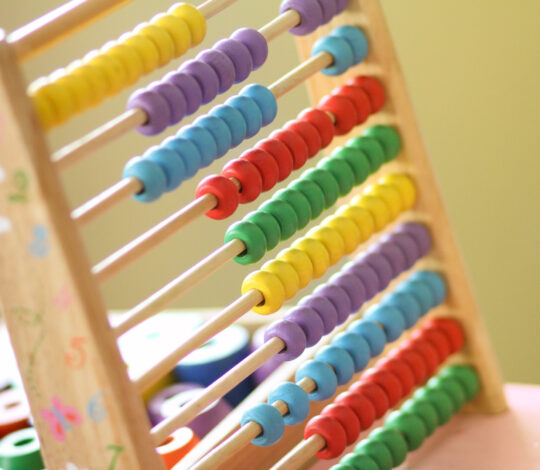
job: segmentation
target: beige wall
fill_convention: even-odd
[[[540,339],[539,276],[535,266],[539,260],[540,207],[538,146],[540,61],[539,36],[540,1],[532,0],[504,1],[500,0],[452,1],[412,0],[383,0],[383,4],[443,193],[461,245],[482,312],[492,337],[506,380],[540,382]],[[114,308],[126,308],[136,303],[219,245],[228,223],[217,223],[206,219],[194,224],[105,285],[104,292],[108,305]],[[151,205],[128,201],[84,230],[91,258],[96,261],[187,202],[192,196],[196,182],[204,175],[219,172],[224,162],[220,160],[174,193]],[[138,0],[28,64],[26,71],[29,80],[67,63],[169,6],[168,0],[142,1]],[[144,150],[151,140],[132,133],[65,173],[65,183],[73,206],[78,204],[115,181],[128,158]],[[209,22],[209,33],[204,45],[209,46],[219,38],[227,36],[239,25],[259,27],[275,16],[280,1],[239,0],[236,5]],[[187,308],[198,306],[222,306],[238,294],[240,281],[249,269],[231,263],[229,267],[186,295],[176,306]],[[51,134],[50,141],[53,148],[91,129],[124,108],[127,92]],[[9,31],[33,17],[61,3],[57,0],[3,0],[0,4],[0,24]],[[271,61],[251,79],[267,85],[297,63],[291,37],[283,37],[270,45]],[[281,100],[277,124],[283,123],[308,104],[305,90],[301,88]],[[160,76],[159,72],[146,79],[145,83]]]

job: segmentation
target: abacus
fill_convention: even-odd
[[[126,2],[122,0],[77,0],[0,39],[0,166],[2,265],[0,299],[48,469],[299,468],[317,458],[337,458],[390,409],[398,408],[334,468],[392,469],[465,404],[474,412],[497,413],[506,408],[501,379],[450,228],[378,0],[283,0],[273,21],[259,29],[243,28],[130,96],[125,113],[52,154],[46,144],[45,131],[90,108],[202,42],[207,21],[236,0],[209,0],[197,7],[180,3],[72,64],[26,87],[18,63]],[[166,420],[151,428],[140,396],[188,354],[251,310],[264,315],[276,313],[299,291],[313,288],[313,283],[347,255],[351,260],[266,330],[265,343]],[[201,180],[193,201],[94,266],[89,264],[76,226],[89,222],[129,196],[149,204],[274,121],[280,96],[305,81],[315,105],[224,166],[221,173]],[[278,255],[245,278],[238,299],[202,325],[157,364],[131,380],[117,346],[117,338],[155,314],[232,259],[242,264],[257,264],[271,248],[294,237]],[[124,314],[118,323],[111,327],[98,285],[204,214],[217,220],[233,216],[239,204],[250,204],[281,181],[291,182],[226,231],[224,245]],[[119,182],[75,210],[69,207],[57,174],[133,128],[146,135],[160,134],[248,77],[251,71],[266,65],[269,42],[278,35],[296,34],[302,63],[269,87],[254,83],[127,163]],[[288,362],[182,459],[174,441],[200,412],[277,354]],[[323,148],[328,155],[310,170],[301,170],[308,160],[317,158]],[[312,223],[306,235],[295,237],[295,233]],[[8,469],[22,465],[4,460]],[[452,364],[438,370],[450,355]],[[327,209],[326,219],[314,221]]]

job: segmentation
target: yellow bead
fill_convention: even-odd
[[[388,174],[379,179],[378,182],[386,185],[386,184],[394,186],[399,191],[405,210],[410,209],[414,204],[416,200],[416,189],[410,177],[404,174]]]
[[[373,234],[375,230],[375,223],[372,214],[367,210],[361,207],[353,205],[346,205],[341,207],[336,211],[336,215],[342,215],[349,218],[354,221],[360,233],[360,242],[362,243],[369,239]]]
[[[304,237],[299,239],[292,244],[292,248],[294,248],[305,252],[310,259],[313,267],[313,278],[318,278],[325,274],[330,265],[330,260],[328,252],[323,243],[313,238]]]
[[[32,96],[33,103],[37,114],[42,126],[46,130],[52,128],[57,122],[57,118],[52,104],[50,100],[44,92],[40,88]]]
[[[353,220],[344,216],[333,215],[324,219],[320,224],[337,230],[344,242],[344,254],[350,254],[358,247],[361,242],[361,236],[360,231]]]
[[[173,40],[166,31],[166,30],[159,26],[146,23],[144,23],[137,26],[134,31],[139,35],[144,36],[151,40],[157,48],[159,57],[159,66],[163,66],[169,63],[174,57],[174,47]]]
[[[351,201],[351,204],[365,209],[369,211],[373,218],[375,226],[375,231],[380,231],[389,223],[391,218],[389,209],[387,205],[380,197],[362,194],[354,197]]]
[[[364,194],[380,197],[387,205],[389,209],[390,213],[390,220],[392,221],[396,219],[399,214],[403,211],[403,205],[399,191],[394,187],[390,185],[382,185],[376,184],[365,188]]]
[[[323,243],[329,255],[330,266],[332,266],[343,258],[345,250],[344,241],[338,231],[332,228],[325,226],[319,226],[310,230],[305,236],[318,240]]]
[[[278,276],[272,273],[265,271],[256,271],[249,274],[243,281],[241,289],[242,295],[254,289],[260,291],[264,298],[264,301],[252,309],[254,312],[265,315],[273,313],[279,310],[285,301],[285,289]]]
[[[117,93],[127,86],[127,74],[121,62],[113,56],[101,54],[97,51],[92,51],[84,57],[83,61],[93,66],[100,68],[106,77],[107,85],[107,95],[112,95]]]
[[[64,69],[55,74],[51,75],[51,79],[59,85],[65,87],[69,90],[75,105],[75,112],[79,112],[88,108],[93,103],[93,93],[89,83],[82,77],[71,73]]]
[[[156,45],[147,37],[142,35],[138,35],[134,33],[128,33],[121,36],[119,42],[134,49],[142,62],[143,68],[143,73],[146,74],[150,73],[158,68],[159,62],[159,52]]]
[[[310,258],[304,251],[293,248],[290,248],[283,250],[277,255],[276,259],[288,262],[295,270],[298,276],[300,288],[306,287],[313,278],[313,265]]]
[[[150,22],[166,30],[173,42],[174,46],[174,56],[178,57],[184,54],[191,46],[191,32],[187,23],[184,19],[178,17],[170,14],[160,14],[152,18]]]
[[[114,42],[111,41],[103,47],[101,51],[103,54],[111,56],[117,59],[123,66],[126,73],[128,84],[130,85],[136,82],[143,75],[143,66],[142,61],[136,51],[131,47],[127,45]]]
[[[285,289],[285,301],[295,296],[300,289],[300,282],[299,277],[292,265],[285,261],[281,260],[272,260],[265,263],[261,268],[261,270],[275,274],[279,278]]]
[[[199,10],[191,5],[186,3],[181,3],[179,4],[175,4],[170,7],[168,11],[170,14],[184,20],[187,24],[191,33],[191,41],[193,46],[198,45],[204,39],[206,32],[206,20]]]
[[[101,68],[93,65],[83,63],[82,61],[78,60],[68,66],[67,69],[70,74],[80,77],[86,81],[90,87],[92,99],[90,105],[90,106],[94,106],[101,102],[108,94],[108,83],[106,75]]]
[[[39,86],[30,85],[30,95],[35,95],[37,90],[40,89],[39,93],[47,96],[53,108],[55,117],[54,124],[57,125],[63,122],[72,115],[75,113],[75,101],[69,89],[65,86],[47,80],[41,81]]]

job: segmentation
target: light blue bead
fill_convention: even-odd
[[[255,101],[262,113],[262,125],[265,126],[273,122],[277,114],[277,101],[273,93],[266,87],[259,84],[252,84],[245,87],[240,91],[240,95],[249,97]]]
[[[446,297],[446,285],[444,280],[438,273],[431,271],[424,270],[413,273],[410,277],[411,280],[419,280],[425,282],[428,287],[432,292],[434,296],[434,303],[432,306],[432,308],[442,303]]]
[[[347,40],[339,37],[327,36],[317,40],[312,47],[312,57],[322,52],[326,52],[332,55],[334,59],[333,64],[322,70],[322,73],[331,76],[340,75],[349,69],[353,64],[353,51]]]
[[[395,291],[398,292],[405,292],[409,293],[414,296],[421,306],[422,312],[422,316],[426,314],[431,308],[435,303],[434,295],[431,290],[424,281],[408,279],[399,285],[398,286]]]
[[[405,328],[405,321],[400,311],[393,307],[388,306],[374,305],[367,310],[364,316],[367,320],[377,322],[383,325],[388,342],[394,341],[400,337]]]
[[[199,117],[194,121],[194,125],[199,126],[209,131],[212,135],[217,145],[217,154],[216,159],[226,154],[232,147],[232,136],[229,128],[224,120],[218,117],[211,115],[204,115]]]
[[[382,353],[386,344],[386,335],[379,325],[371,321],[360,319],[362,320],[357,320],[351,323],[346,330],[360,335],[366,340],[369,346],[371,357],[375,357]]]
[[[186,171],[185,179],[188,179],[195,175],[202,166],[201,154],[196,146],[189,140],[176,136],[170,136],[163,141],[160,146],[165,148],[169,148],[178,154],[182,159],[184,163]]]
[[[155,146],[150,148],[144,153],[143,157],[158,164],[164,172],[166,176],[166,192],[176,189],[186,177],[186,167],[182,158],[173,150],[169,148]]]
[[[249,97],[237,95],[229,98],[225,102],[225,104],[229,105],[241,112],[246,124],[246,137],[248,138],[252,137],[258,133],[262,126],[262,113],[255,101]]]
[[[206,129],[202,127],[193,125],[189,125],[181,128],[177,134],[180,137],[191,141],[197,148],[201,156],[201,162],[202,164],[201,168],[205,167],[211,164],[217,156],[218,149],[216,141],[211,133]]]
[[[241,113],[234,107],[227,105],[220,105],[213,108],[210,112],[211,115],[214,115],[224,120],[228,127],[232,137],[231,148],[238,146],[246,138],[247,132],[247,125]]]
[[[345,39],[351,47],[353,54],[353,65],[356,65],[363,61],[366,57],[368,52],[368,44],[366,36],[361,29],[353,26],[346,25],[335,28],[332,32],[331,36],[339,37]]]
[[[347,331],[348,332],[342,332],[335,336],[331,343],[332,345],[337,346],[347,351],[353,360],[354,367],[354,371],[358,372],[364,369],[368,364],[370,357],[370,347],[367,341],[360,335],[356,333]]]
[[[167,185],[167,178],[162,168],[155,162],[139,157],[134,157],[128,161],[124,168],[123,174],[123,178],[127,178],[132,177],[138,179],[142,184],[144,189],[133,196],[136,200],[143,202],[150,202],[157,199],[165,192]]]
[[[321,401],[330,398],[335,392],[337,388],[337,378],[335,373],[331,367],[326,362],[322,362],[318,360],[310,360],[301,365],[297,370],[295,376],[295,381],[298,382],[303,378],[308,377],[316,383],[317,388],[307,396],[313,401]]]
[[[405,321],[405,325],[407,329],[413,327],[421,316],[422,314],[422,309],[420,304],[414,296],[405,292],[391,292],[383,297],[379,305],[387,305],[398,309],[402,314]]]
[[[350,354],[344,349],[335,345],[331,345],[329,346],[325,346],[317,351],[315,355],[316,360],[327,362],[332,366],[337,377],[337,384],[342,385],[348,383],[351,379],[354,373],[354,363]]]
[[[300,423],[306,419],[309,413],[310,407],[309,398],[306,392],[301,387],[294,383],[289,382],[282,383],[272,390],[268,396],[268,403],[271,404],[278,400],[280,400],[286,403],[289,410],[287,414],[283,417],[286,425],[294,425]]]
[[[260,425],[263,432],[251,441],[254,444],[260,446],[270,446],[277,442],[283,435],[285,427],[283,418],[279,411],[271,405],[264,403],[260,403],[245,412],[242,417],[241,424],[243,426],[252,421],[253,421]]]

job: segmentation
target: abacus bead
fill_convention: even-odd
[[[439,424],[439,420],[437,412],[434,406],[429,401],[421,399],[409,399],[401,406],[401,410],[416,414],[422,421],[426,428],[427,436],[431,435]]]
[[[354,469],[356,468],[351,465],[341,463],[341,460],[340,463],[337,464],[332,466],[329,470],[356,470]]]
[[[359,125],[365,122],[371,114],[371,104],[367,95],[361,88],[348,85],[343,85],[336,88],[330,93],[333,95],[342,96],[348,98],[354,105],[357,115],[356,125]]]
[[[382,298],[380,304],[389,306],[398,309],[401,313],[405,322],[405,327],[408,329],[412,327],[416,324],[422,313],[421,307],[417,300],[410,294],[405,292],[391,292]]]
[[[255,148],[263,150],[269,153],[275,160],[278,166],[278,183],[284,180],[291,174],[293,167],[293,157],[291,152],[287,146],[281,141],[277,139],[269,138],[261,141],[256,144]]]
[[[347,329],[348,330],[361,336],[368,342],[371,357],[375,357],[381,354],[386,344],[386,335],[380,326],[373,322],[362,319],[363,320],[357,320],[351,323]]]
[[[300,288],[300,283],[298,275],[292,266],[288,263],[284,261],[275,259],[265,263],[261,268],[261,270],[270,272],[278,276],[285,289],[285,295],[286,301],[295,296]]]
[[[32,428],[24,428],[9,433],[0,440],[0,461],[4,470],[40,470],[44,468],[40,450],[40,445],[38,436],[36,430]]]
[[[423,387],[414,393],[414,400],[425,400],[433,406],[436,412],[439,425],[442,425],[448,422],[452,416],[453,412],[453,404],[450,397],[446,391],[436,388]]]
[[[310,406],[309,398],[306,392],[301,387],[294,383],[289,382],[285,382],[280,384],[269,393],[267,402],[271,404],[279,400],[287,404],[288,412],[283,417],[284,421],[286,425],[293,425],[298,424],[305,420],[309,414]]]
[[[370,127],[363,132],[363,135],[377,139],[384,149],[385,155],[385,161],[388,162],[394,159],[398,153],[401,147],[401,140],[399,135],[392,127],[381,125],[376,125]]]
[[[380,242],[384,243],[389,242],[395,243],[401,250],[405,257],[406,261],[406,269],[410,269],[414,265],[416,261],[420,259],[420,251],[417,244],[411,236],[407,234],[403,233],[399,233],[393,232],[392,234],[388,234],[381,237]]]
[[[186,114],[187,105],[185,97],[182,91],[172,84],[165,82],[154,82],[148,86],[149,90],[159,93],[166,101],[169,107],[170,115],[169,125],[173,125],[181,121]]]
[[[373,459],[376,463],[379,470],[392,470],[392,454],[386,445],[377,440],[373,440],[369,438],[363,440],[354,448],[354,454],[365,455]]]
[[[313,267],[313,278],[317,279],[325,273],[330,265],[330,260],[328,252],[323,244],[318,240],[311,238],[306,238],[304,237],[299,239],[292,244],[292,247],[304,251],[310,259]]]
[[[360,433],[360,423],[358,418],[352,409],[342,404],[332,403],[323,408],[321,415],[335,418],[342,426],[346,434],[347,441],[346,444],[350,445],[356,441]]]
[[[345,449],[347,442],[347,435],[341,423],[335,418],[328,416],[319,415],[311,419],[307,424],[304,431],[304,440],[314,435],[319,435],[323,437],[326,444],[324,448],[316,453],[315,456],[321,459],[331,459],[340,455]]]
[[[384,389],[376,383],[360,381],[352,384],[349,390],[352,393],[359,394],[368,399],[371,404],[372,404],[375,411],[375,419],[378,419],[386,413],[390,407],[388,396]]]
[[[334,402],[338,404],[342,404],[349,407],[356,415],[360,423],[361,430],[368,429],[374,422],[376,413],[375,408],[371,401],[361,393],[348,391],[337,396]]]
[[[353,453],[349,453],[342,458],[339,465],[347,465],[353,470],[380,470],[380,469],[376,462],[372,458],[367,455]],[[342,470],[348,470],[350,470],[346,468]],[[337,468],[334,470],[341,470]]]
[[[199,60],[189,60],[182,65],[180,69],[181,72],[191,75],[197,82],[202,92],[202,104],[206,104],[212,101],[217,96],[219,89],[219,79],[217,74],[211,66]]]
[[[273,132],[270,134],[270,138],[279,140],[288,147],[293,159],[293,169],[299,169],[304,165],[308,157],[308,148],[306,143],[302,137],[297,133],[291,130],[282,129]]]
[[[365,209],[354,205],[346,204],[348,205],[341,206],[336,212],[337,215],[342,215],[351,219],[354,221],[360,231],[361,237],[361,241],[363,242],[369,239],[373,234],[375,230],[375,224],[374,219],[371,213]]]
[[[346,148],[354,148],[364,153],[368,160],[370,165],[370,172],[375,173],[381,166],[384,162],[384,150],[381,144],[375,139],[362,136],[360,137],[355,137],[346,142]]]
[[[228,162],[224,167],[221,173],[222,176],[229,178],[235,178],[239,182],[241,187],[239,191],[239,202],[243,204],[248,203],[256,199],[262,193],[262,178],[260,172],[254,164],[244,159],[235,159]]]
[[[337,5],[335,0],[316,0],[321,8],[322,12],[322,21],[321,25],[327,24],[337,13]]]
[[[341,260],[345,253],[344,241],[338,231],[332,228],[325,226],[317,226],[307,232],[306,236],[318,240],[322,242],[329,255],[330,266],[332,266]]]
[[[342,216],[332,215],[323,220],[320,225],[334,229],[338,232],[344,243],[344,254],[350,254],[356,250],[361,240],[361,236],[357,226],[351,219]]]
[[[308,307],[314,310],[322,320],[324,329],[324,334],[328,334],[334,329],[337,324],[338,315],[335,307],[325,296],[311,295],[301,299],[297,305]]]
[[[195,46],[199,44],[204,39],[206,32],[206,19],[200,12],[198,9],[191,5],[186,3],[178,3],[173,5],[169,8],[168,13],[182,19],[187,23],[190,30],[192,45]]]
[[[241,421],[241,425],[244,426],[252,421],[257,423],[262,429],[262,433],[251,441],[254,444],[260,446],[269,446],[277,442],[282,436],[284,432],[284,421],[282,416],[278,410],[270,405],[265,403],[260,403],[243,413]]]
[[[293,360],[302,354],[306,347],[306,337],[301,327],[292,321],[282,320],[270,325],[266,330],[264,334],[264,341],[267,342],[274,337],[277,337],[281,339],[285,345],[285,348],[278,353],[280,357],[287,361]]]
[[[143,73],[146,74],[150,73],[159,67],[159,55],[158,50],[154,43],[150,39],[145,36],[131,32],[121,36],[119,40],[120,43],[133,49],[137,54],[141,62],[143,69]]]
[[[156,135],[166,129],[170,122],[172,116],[168,103],[160,94],[155,91],[142,89],[135,92],[129,97],[127,104],[127,109],[142,109],[145,113],[147,118],[144,124],[137,126],[137,130],[144,135]]]
[[[289,32],[295,35],[306,35],[314,31],[322,24],[323,18],[323,14],[322,9],[318,2],[305,0],[284,0],[280,6],[279,12],[282,13],[290,9],[297,11],[301,19],[299,24],[290,29]]]
[[[290,204],[297,216],[298,221],[297,228],[299,230],[303,229],[312,219],[311,208],[308,200],[300,191],[288,187],[278,191],[271,197],[274,199],[282,200]]]
[[[340,75],[347,71],[353,64],[353,51],[348,41],[340,37],[330,36],[326,36],[317,40],[312,47],[311,54],[313,57],[324,51],[329,54],[334,58],[332,64],[323,69],[322,73],[329,76],[335,76]]]
[[[306,344],[308,348],[318,343],[324,332],[324,326],[320,317],[314,310],[308,307],[295,307],[288,312],[284,317],[284,319],[295,323],[301,327],[306,337]]]
[[[280,200],[271,199],[262,204],[259,208],[259,210],[271,214],[278,222],[281,232],[281,241],[285,240],[291,237],[296,232],[296,228],[298,223],[296,214],[290,204]]]
[[[195,144],[189,140],[174,136],[170,136],[162,142],[161,147],[171,149],[181,157],[185,166],[186,175],[185,179],[189,179],[198,171],[202,164],[201,154]]]
[[[430,309],[433,301],[433,297],[431,292],[425,284],[419,281],[411,282],[409,278],[408,280],[398,285],[395,290],[396,294],[397,293],[401,292],[412,295],[416,299],[419,304],[421,308],[421,316],[425,315]]]
[[[54,81],[59,85],[67,88],[71,94],[74,101],[76,113],[82,111],[95,104],[96,104],[90,84],[86,79],[79,74],[70,73],[65,69],[60,69],[60,74],[53,73],[49,79]]]
[[[435,347],[439,360],[439,364],[445,361],[451,352],[451,347],[450,342],[446,336],[441,331],[433,329],[422,329],[414,331],[410,338],[414,340],[419,339],[425,339]]]
[[[317,184],[310,180],[301,178],[296,180],[295,180],[288,185],[289,188],[299,191],[305,196],[308,201],[310,207],[311,217],[312,220],[316,219],[323,211],[325,203],[324,195],[321,189]]]
[[[309,378],[314,381],[316,385],[316,389],[308,394],[311,401],[322,401],[331,397],[335,392],[338,384],[336,375],[332,368],[325,362],[317,360],[311,360],[302,364],[297,370],[295,376],[295,381],[298,382],[304,378]]]
[[[242,115],[246,124],[246,138],[252,137],[258,133],[262,126],[262,113],[254,100],[246,96],[238,95],[226,99],[225,103],[237,109]]]
[[[337,324],[343,323],[348,317],[351,312],[351,302],[344,289],[336,285],[330,284],[321,284],[313,292],[314,295],[324,296],[329,299],[331,303],[335,306],[337,313]]]
[[[259,211],[252,211],[244,217],[244,220],[251,222],[258,226],[264,234],[266,241],[266,247],[267,251],[271,250],[279,243],[281,232],[278,222],[273,216],[265,212]]]
[[[308,158],[311,158],[317,154],[321,148],[321,138],[316,128],[309,121],[305,120],[298,119],[293,121],[288,122],[284,127],[284,129],[293,131],[299,135],[305,142],[307,146],[308,150]]]
[[[353,332],[347,332],[349,331],[340,333],[332,340],[331,344],[339,347],[347,351],[353,360],[354,366],[354,371],[358,372],[364,369],[368,364],[370,357],[370,349],[366,340],[360,335]]]
[[[231,134],[231,148],[238,146],[246,138],[247,126],[245,121],[240,111],[229,105],[219,105],[212,109],[209,114],[217,117],[223,120],[228,127]]]
[[[163,66],[169,63],[174,57],[175,47],[172,38],[166,31],[166,30],[159,26],[146,23],[140,23],[134,30],[134,32],[140,35],[145,36],[152,41],[158,50],[159,66]]]
[[[149,160],[138,157],[134,157],[127,162],[123,172],[123,178],[128,178],[132,177],[137,179],[143,184],[143,189],[132,197],[142,202],[150,202],[159,198],[167,188],[167,178],[162,168],[156,163]]]
[[[358,310],[366,300],[366,294],[364,286],[361,280],[353,274],[345,273],[340,271],[329,278],[329,282],[344,289],[351,302],[351,313]]]
[[[219,85],[218,90],[219,93],[224,93],[231,88],[234,82],[236,70],[234,64],[227,54],[217,49],[207,49],[198,54],[195,59],[203,62],[212,67],[218,78]]]
[[[365,291],[366,295],[366,301],[370,299],[378,292],[379,288],[379,281],[376,273],[372,267],[365,263],[359,262],[350,262],[343,266],[342,271],[353,274],[361,280],[364,286]]]
[[[205,167],[211,164],[217,156],[218,152],[218,149],[216,141],[211,133],[206,129],[197,125],[190,125],[182,127],[178,132],[176,136],[191,141],[196,146],[200,154],[202,167]]]
[[[415,384],[415,378],[410,368],[406,362],[398,358],[388,358],[386,357],[377,362],[376,367],[380,370],[385,370],[394,374],[398,379],[402,387],[402,395],[403,397],[409,394],[412,390]]]
[[[170,14],[158,14],[151,19],[151,23],[163,28],[171,38],[174,46],[174,56],[178,57],[186,52],[191,45],[192,40],[191,36],[191,32],[187,23],[184,19],[178,17]]]
[[[386,98],[384,89],[378,80],[372,77],[366,76],[357,76],[348,81],[347,84],[360,87],[367,93],[370,99],[372,107],[373,113],[377,112],[382,109],[385,103]]]
[[[190,74],[179,71],[176,71],[167,73],[162,80],[175,86],[183,93],[186,100],[187,107],[186,108],[186,115],[190,115],[197,111],[202,104],[203,96],[203,91],[197,80]]]
[[[207,130],[212,136],[216,144],[217,150],[216,159],[226,154],[232,147],[232,135],[225,121],[218,117],[209,114],[198,117],[194,122],[193,125],[201,127]]]
[[[264,301],[252,309],[254,312],[265,315],[268,314],[273,313],[280,309],[285,300],[285,292],[284,287],[278,277],[271,273],[263,271],[255,271],[247,276],[243,281],[241,291],[244,294],[253,289],[258,290],[264,296]]]
[[[393,277],[397,277],[399,274],[405,270],[406,260],[402,252],[395,244],[391,243],[380,243],[371,246],[367,253],[376,253],[380,254],[386,258],[390,264],[392,271]]]
[[[335,119],[334,127],[336,135],[343,135],[348,133],[355,125],[358,120],[357,112],[354,105],[351,100],[343,96],[333,95],[328,95],[322,99],[317,106],[318,109],[330,112],[334,115]]]
[[[393,373],[387,371],[375,369],[369,369],[361,378],[362,382],[374,383],[382,388],[387,396],[389,405],[389,407],[395,406],[403,396],[401,383]]]
[[[256,225],[250,222],[244,220],[233,223],[227,230],[224,239],[225,243],[238,239],[242,241],[245,246],[245,250],[234,258],[237,263],[244,264],[251,264],[261,260],[266,251],[266,239],[262,230]],[[228,179],[224,178],[226,181],[230,181]]]
[[[431,237],[429,232],[424,224],[420,223],[410,222],[400,224],[400,226],[396,228],[396,232],[401,232],[406,233],[412,236],[417,243],[419,247],[421,255],[423,256],[428,253],[431,247]]]
[[[375,184],[376,185],[369,186],[364,192],[364,194],[380,198],[387,206],[389,211],[390,221],[392,221],[402,212],[403,208],[403,204],[398,190],[392,186]]]
[[[367,40],[362,30],[354,26],[345,25],[335,28],[330,35],[340,37],[346,40],[349,44],[353,53],[353,65],[356,65],[363,61],[366,57],[368,52],[368,45]]]
[[[388,357],[401,359],[401,360],[405,361],[410,368],[413,374],[415,382],[418,385],[423,383],[428,377],[428,372],[426,363],[423,357],[419,353],[412,349],[405,348],[401,349],[394,349],[390,352]]]
[[[385,423],[385,427],[388,429],[394,429],[403,434],[409,451],[415,450],[419,448],[427,436],[427,430],[422,420],[415,414],[404,411],[397,411],[390,414]]]
[[[354,178],[354,184],[359,185],[365,181],[370,174],[371,170],[369,162],[364,153],[351,147],[339,147],[332,152],[332,158],[340,159],[346,162],[351,168]]]
[[[237,40],[228,38],[230,39],[223,39],[217,42],[213,47],[213,49],[220,50],[228,56],[234,65],[235,73],[234,83],[241,83],[248,77],[253,69],[253,62],[248,48],[241,42]]]
[[[294,268],[298,275],[300,284],[300,288],[306,287],[313,278],[313,265],[308,255],[304,251],[293,248],[289,248],[279,252],[276,258],[288,262]],[[268,214],[260,213],[266,215],[274,221],[276,220]],[[276,242],[272,247],[276,245],[279,240],[279,236],[276,237]],[[269,251],[271,249],[267,242]],[[279,225],[277,227],[279,231]],[[266,231],[264,230],[266,236]]]
[[[314,108],[310,108],[303,111],[298,115],[298,118],[310,122],[317,130],[321,140],[321,148],[326,148],[333,140],[335,133],[333,122],[329,115],[324,111]]]
[[[463,346],[465,340],[463,331],[459,323],[453,319],[447,318],[432,318],[423,326],[427,329],[436,329],[442,332],[446,337],[450,345],[450,351],[453,353],[458,352]]]
[[[265,126],[273,122],[277,114],[277,101],[273,93],[268,88],[258,84],[252,84],[243,88],[240,92],[241,95],[246,96],[254,100],[262,114],[262,125]]]
[[[391,220],[391,215],[388,206],[382,198],[366,194],[356,195],[351,201],[350,204],[364,208],[372,214],[375,225],[375,230],[378,231],[382,230]]]
[[[240,158],[248,161],[256,167],[260,174],[262,181],[262,191],[267,191],[273,187],[277,183],[279,171],[276,161],[273,158],[269,153],[263,150],[254,148],[243,153]]]
[[[338,385],[342,385],[348,383],[351,379],[354,373],[354,363],[349,353],[345,350],[339,347],[333,346],[325,346],[319,349],[315,355],[315,359],[329,363],[333,368],[337,378]]]
[[[354,176],[351,168],[344,160],[326,157],[321,160],[317,165],[317,167],[329,171],[338,183],[339,191],[339,196],[345,196],[351,191],[354,185]]]
[[[37,114],[42,127],[46,130],[52,127],[58,122],[58,118],[56,112],[50,99],[46,95],[43,91],[43,89],[38,89],[29,91],[30,95],[31,95],[34,108]]]
[[[373,268],[377,275],[379,282],[379,290],[381,291],[387,287],[393,277],[392,268],[388,260],[383,256],[377,253],[369,253],[367,254],[363,254],[358,260],[363,262]]]
[[[427,374],[428,377],[432,375],[435,372],[439,365],[439,357],[437,351],[433,345],[427,341],[420,339],[413,340],[415,341],[407,340],[401,343],[401,349],[409,349],[420,354],[426,366]]]
[[[430,289],[433,294],[435,303],[434,307],[441,304],[444,300],[446,296],[446,285],[444,281],[440,275],[432,271],[423,270],[415,272],[411,275],[410,279],[413,279],[423,281]]]
[[[437,376],[430,379],[427,384],[427,387],[432,388],[436,388],[441,389],[447,393],[452,401],[454,412],[456,412],[460,410],[467,400],[464,388],[460,382],[450,377],[441,377]]]
[[[399,431],[392,429],[388,429],[384,427],[380,427],[370,433],[369,439],[375,441],[380,442],[387,447],[391,454],[394,468],[402,464],[406,457],[408,449],[407,443],[403,436]]]
[[[327,209],[333,206],[339,197],[339,187],[337,182],[328,171],[318,168],[313,168],[304,172],[301,179],[306,179],[311,181],[318,185],[324,196],[325,200],[325,204],[324,208]]]
[[[183,159],[174,151],[165,147],[153,147],[149,149],[149,151],[145,152],[144,157],[160,165],[166,176],[166,192],[176,189],[185,178],[186,180],[186,168]]]
[[[452,365],[444,368],[439,375],[442,377],[449,377],[458,381],[462,386],[468,401],[473,399],[478,392],[480,385],[478,376],[473,368],[469,366],[459,365]]]
[[[235,31],[230,37],[240,42],[245,46],[246,46],[250,53],[252,61],[252,70],[256,70],[264,64],[268,55],[268,45],[267,41],[263,35],[255,29],[247,28],[242,28]]]
[[[416,198],[416,190],[414,185],[409,177],[403,174],[387,174],[382,177],[378,182],[386,185],[387,184],[395,187],[399,190],[404,206],[404,210],[410,209],[414,205]]]

